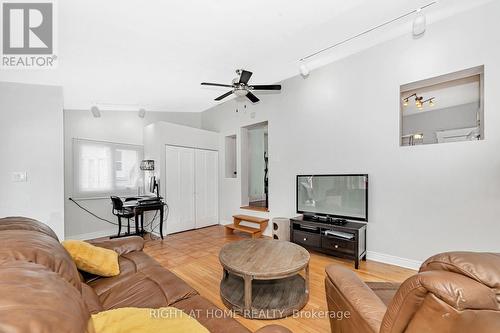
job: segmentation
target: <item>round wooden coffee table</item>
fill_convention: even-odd
[[[298,245],[289,242],[263,239],[252,239],[227,244],[220,250],[219,259],[223,267],[223,276],[220,286],[220,293],[222,300],[227,307],[247,318],[264,319],[272,319],[281,318],[291,315],[294,311],[302,309],[309,299],[309,264],[310,256],[307,250]],[[299,274],[304,270],[304,277]]]

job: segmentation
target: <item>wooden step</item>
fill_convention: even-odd
[[[234,230],[239,231],[246,233],[251,234],[252,238],[257,238],[261,237],[262,233],[263,232],[259,229],[241,225],[229,224],[231,225],[225,225],[225,230],[227,235],[232,233]]]
[[[233,218],[235,220],[243,221],[260,224],[267,224],[269,221],[269,219],[246,215],[234,215]]]

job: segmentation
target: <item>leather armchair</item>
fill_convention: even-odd
[[[330,319],[332,333],[348,332],[359,333],[397,333],[402,332],[411,333],[434,332],[478,332],[487,333],[500,332],[500,253],[449,252],[436,255],[425,261],[417,274],[408,279],[400,285],[379,283],[365,283],[359,279],[355,273],[343,267],[331,265],[326,268],[325,288],[329,311],[335,314],[343,313],[343,316],[336,316]]]

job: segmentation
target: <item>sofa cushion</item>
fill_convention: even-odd
[[[173,307],[183,310],[183,311],[196,319],[211,332],[226,333],[249,333],[250,331],[230,316],[228,310],[222,310],[200,295],[196,295],[172,304]]]
[[[131,252],[138,251],[142,251],[144,246],[144,242],[145,242],[143,238],[139,236],[131,236],[127,237],[111,239],[106,239],[90,240],[87,242],[96,246],[112,250],[116,252],[120,255],[123,255]]]
[[[97,294],[102,305],[105,310],[122,307],[146,307],[153,308],[168,306],[175,302],[197,294],[195,290],[174,274],[162,266],[146,254],[140,251],[127,254],[120,257],[120,269],[123,269],[121,274],[115,277],[98,279],[88,282]]]
[[[59,240],[57,236],[51,228],[44,224],[34,219],[23,217],[8,217],[0,219],[0,231],[9,230],[25,230],[34,231],[38,232],[43,233],[57,240]]]
[[[50,270],[58,274],[80,291],[81,289],[81,283],[79,274],[75,264],[68,253],[61,245],[58,240],[44,233],[27,230],[4,230],[0,232],[0,264],[13,261],[23,261],[36,263],[44,266]]]
[[[94,326],[97,333],[159,333],[209,333],[209,331],[195,319],[186,314],[181,310],[171,307],[158,308],[160,309],[136,308],[123,308],[105,311],[92,316]]]
[[[81,287],[82,293],[81,293],[84,303],[86,304],[87,308],[91,314],[97,313],[103,311],[102,304],[101,304],[97,295],[93,289],[91,287],[84,283],[82,283],[82,289]]]
[[[115,277],[103,278],[94,275],[84,274],[85,278],[88,283],[95,291],[99,295],[100,295],[108,291],[116,285],[120,283],[124,277],[134,274],[147,267],[156,266],[160,266],[160,264],[142,251],[138,251],[119,256],[120,275]]]
[[[67,250],[78,268],[83,271],[102,276],[109,277],[118,275],[120,272],[118,261],[118,255],[115,251],[95,246],[86,242],[77,240],[67,240],[62,242],[63,247]]]
[[[500,253],[461,252],[448,252],[435,255],[427,259],[421,266],[419,271],[422,272],[435,270],[439,270],[452,272],[466,276],[499,291],[499,303],[500,301]]]
[[[42,265],[23,261],[12,261],[0,264],[0,332],[17,333],[50,333],[59,332],[72,333],[93,332],[93,328],[89,326],[90,313],[85,305],[79,291],[66,281],[58,274],[53,272]]]

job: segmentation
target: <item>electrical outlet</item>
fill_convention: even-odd
[[[13,172],[12,175],[12,181],[15,182],[27,182],[27,172]]]

